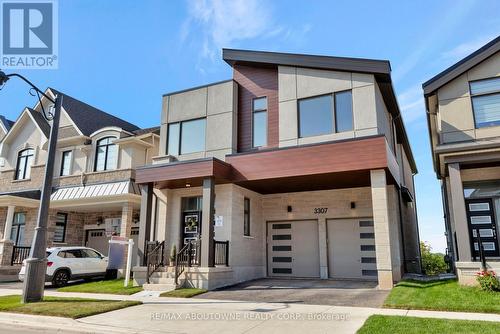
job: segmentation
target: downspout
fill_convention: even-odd
[[[414,178],[415,174],[412,173],[412,182],[414,193],[414,198],[415,210],[414,208],[415,213],[416,225],[417,232],[418,258],[419,263],[420,271],[422,271],[422,259],[420,245],[420,235],[419,230],[418,215],[417,208],[416,193],[415,182]]]

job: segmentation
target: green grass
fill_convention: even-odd
[[[460,286],[456,280],[423,282],[407,280],[399,283],[394,287],[384,303],[384,307],[392,308],[434,310],[447,311],[477,312],[490,313],[500,313],[500,292],[485,292],[476,287]]]
[[[204,289],[190,288],[181,288],[179,289],[163,293],[159,296],[164,297],[169,297],[186,298],[190,298],[197,295],[207,292],[208,291]]]
[[[124,279],[116,279],[114,280],[107,280],[91,282],[74,285],[63,287],[58,289],[58,291],[63,292],[72,292],[95,293],[113,294],[126,295],[130,295],[142,291],[142,287],[139,286],[135,287],[132,285],[132,281],[130,281],[128,287],[124,287]]]
[[[66,317],[75,319],[120,309],[141,304],[141,302],[133,301],[117,301],[76,298],[44,297],[43,302],[23,304],[21,302],[21,296],[18,295],[0,296],[0,312],[8,312],[38,315]]]
[[[373,315],[368,318],[362,327],[358,330],[357,334],[371,334],[380,333],[403,334],[422,334],[420,333],[433,334],[461,333],[468,334],[493,334],[500,333],[500,322],[477,321],[457,320],[426,318],[409,317],[397,316],[391,316]]]

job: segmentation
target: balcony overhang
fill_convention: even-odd
[[[183,188],[187,186],[201,186],[203,178],[214,177],[216,184],[227,183],[233,183],[261,193],[276,193],[370,186],[370,170],[377,169],[386,169],[390,183],[396,183],[399,178],[398,172],[384,136],[375,136],[367,138],[347,140],[257,151],[230,155],[226,156],[226,162],[213,158],[202,159],[156,165],[145,166],[136,170],[136,183],[154,183],[157,188]]]

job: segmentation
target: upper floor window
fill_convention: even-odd
[[[116,138],[114,137],[106,137],[97,141],[96,152],[95,166],[94,171],[102,171],[115,169],[117,168],[118,148],[113,142]]]
[[[298,100],[299,124],[299,137],[307,137],[353,130],[352,94],[350,90],[336,93]]]
[[[33,163],[34,157],[34,150],[32,149],[26,149],[19,152],[17,161],[16,174],[15,176],[16,180],[29,179],[30,177],[31,167]]]
[[[500,125],[500,77],[494,78],[470,82],[470,91],[472,98],[472,103],[476,127],[477,128]]]
[[[201,152],[205,150],[205,138],[206,118],[198,119],[168,124],[168,131],[167,154],[172,155],[186,154],[190,153]]]
[[[267,146],[267,97],[253,99],[252,127],[252,146],[256,147]]]
[[[66,176],[71,174],[71,167],[72,151],[64,151],[63,153],[62,151],[61,165],[60,176]]]

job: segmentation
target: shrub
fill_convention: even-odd
[[[174,243],[171,248],[169,259],[170,259],[170,265],[175,265],[176,257],[177,253],[176,246]]]
[[[426,275],[436,275],[447,272],[447,265],[444,259],[443,254],[435,253],[430,252],[432,249],[430,245],[422,241],[420,244],[422,260],[422,264],[423,270]]]
[[[482,270],[476,274],[476,278],[482,290],[487,291],[500,291],[500,283],[494,271]]]

